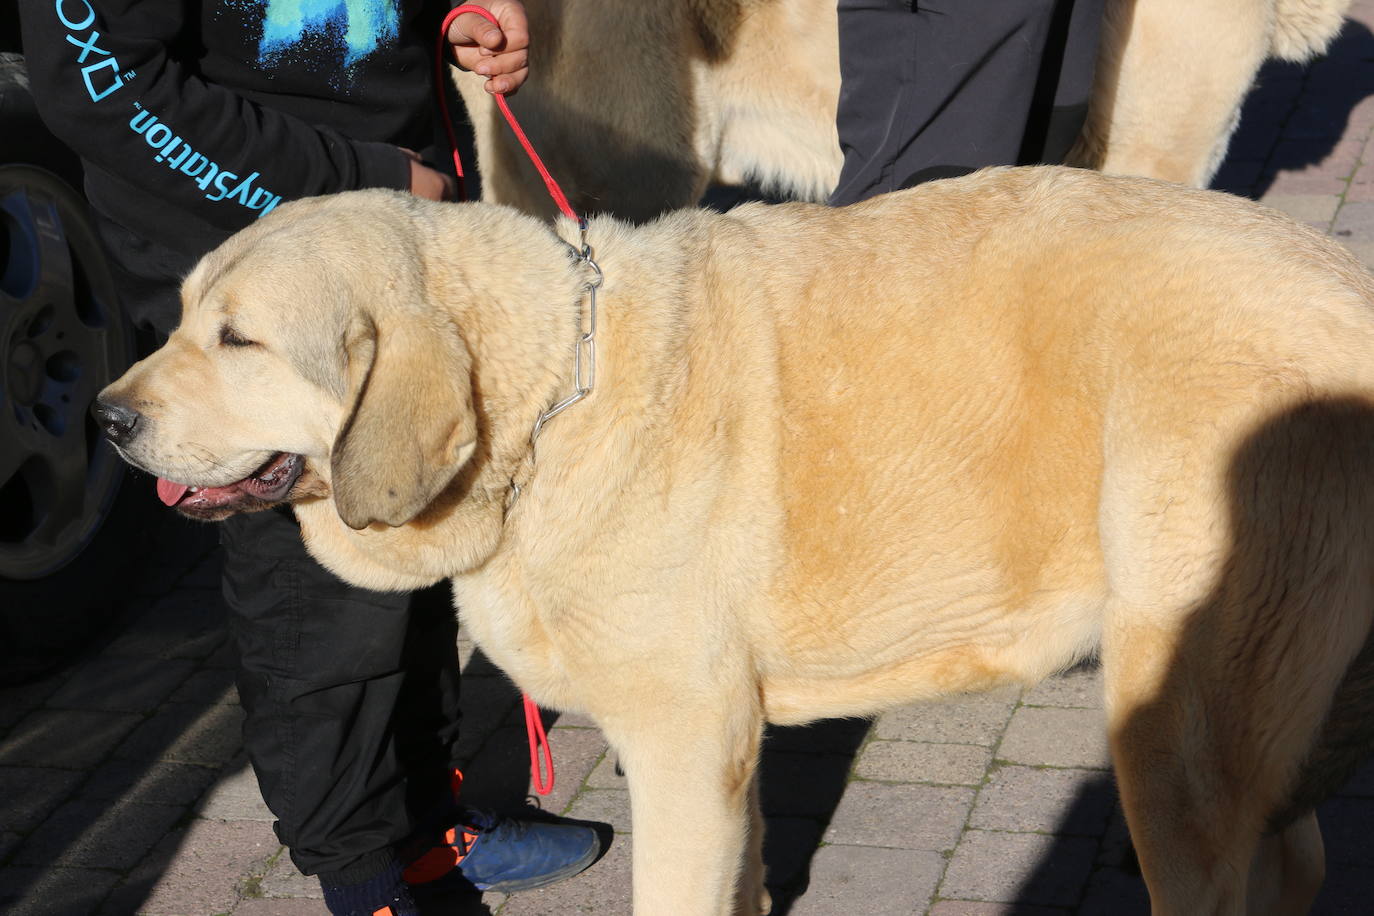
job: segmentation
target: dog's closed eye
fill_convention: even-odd
[[[233,347],[247,347],[260,346],[257,342],[246,338],[241,335],[230,326],[226,324],[219,329],[219,343],[224,346]]]

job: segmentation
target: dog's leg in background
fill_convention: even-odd
[[[757,813],[756,772],[764,722],[757,701],[716,683],[665,694],[663,704],[642,698],[619,709],[612,717],[596,716],[599,724],[618,753],[628,781],[632,811],[634,912],[639,916],[756,916],[767,911],[767,897],[762,885],[761,836],[762,817]],[[688,690],[710,687],[716,695],[689,695]]]
[[[743,871],[738,883],[736,910],[739,914],[770,913],[772,906],[771,896],[765,888],[765,869],[763,857],[763,845],[765,834],[765,823],[761,806],[759,778],[757,772],[751,782],[748,801],[749,823]]]
[[[1301,916],[1308,913],[1321,887],[1325,876],[1324,847],[1315,812],[1309,811],[1284,829],[1265,835],[1252,862],[1249,878],[1247,916]]]
[[[1205,188],[1220,164],[1238,119],[1240,106],[1270,48],[1273,12],[1271,0],[1108,0],[1088,121],[1067,163],[1118,174],[1145,175]]]

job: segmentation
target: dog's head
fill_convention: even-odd
[[[304,499],[331,499],[340,519],[354,530],[378,523],[398,527],[417,516],[471,459],[478,442],[469,350],[444,309],[432,307],[405,200],[371,191],[378,206],[341,211],[328,199],[294,203],[243,231],[204,258],[182,285],[182,322],[164,346],[102,391],[93,410],[100,427],[129,462],[157,476],[159,496],[185,515],[209,520]],[[365,226],[341,224],[340,217],[357,218],[366,212]]]

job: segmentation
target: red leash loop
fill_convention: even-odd
[[[444,62],[448,59],[446,52],[448,29],[455,18],[464,13],[476,13],[499,27],[498,19],[487,9],[466,3],[455,8],[446,15],[441,26],[435,58],[435,88],[438,96],[447,134],[453,153],[453,160],[459,180],[462,199],[466,200],[466,192],[462,180],[464,174],[459,156],[456,136],[448,108],[442,104],[443,95]],[[495,94],[495,100],[511,129],[542,178],[552,198],[562,213],[576,222],[581,222],[563,192],[538,155],[510,109],[504,94]]]
[[[552,792],[555,779],[554,765],[551,750],[537,704],[526,694],[522,695],[530,753],[530,764],[533,781],[537,794],[547,796]],[[543,778],[539,755],[541,748],[548,775],[546,783]]]
[[[461,199],[467,200],[463,169],[451,115],[443,101],[448,29],[455,18],[464,13],[476,13],[499,27],[499,22],[491,12],[481,7],[469,4],[456,7],[447,14],[442,23],[435,55],[435,87],[458,178]],[[551,750],[537,704],[525,693],[523,701],[533,783],[538,794],[546,796],[551,793],[555,782],[555,771]],[[496,94],[495,99],[507,122],[542,178],[552,198],[562,213],[576,222],[582,223],[559,186],[541,160],[510,109],[504,94]],[[547,783],[540,762],[541,749],[547,770]]]

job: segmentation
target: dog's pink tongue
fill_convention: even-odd
[[[156,483],[157,494],[163,503],[168,506],[175,506],[190,487],[173,482],[159,477]]]

